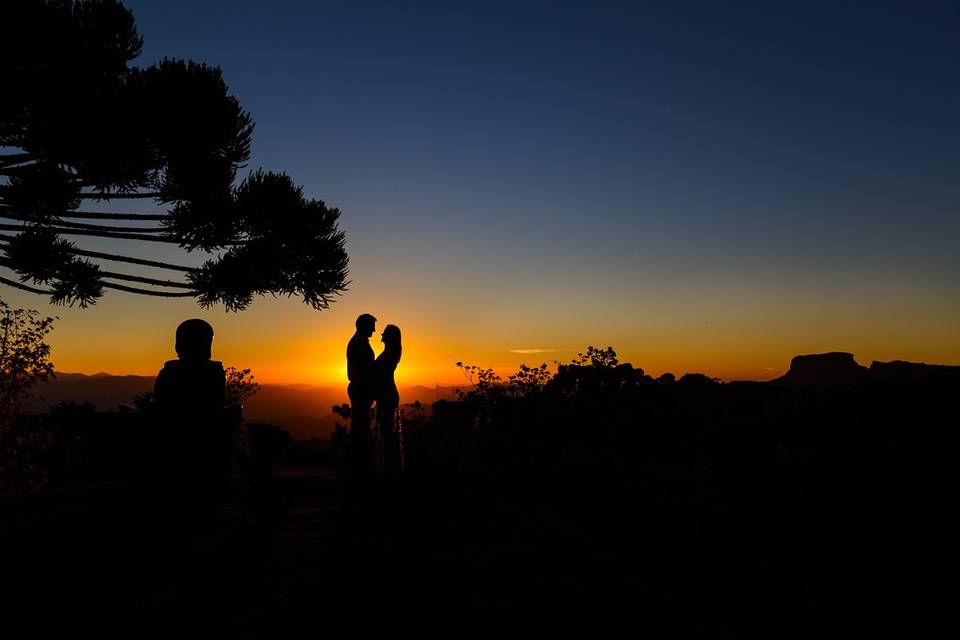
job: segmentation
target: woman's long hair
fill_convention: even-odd
[[[385,328],[383,334],[384,352],[385,356],[398,363],[400,361],[402,350],[400,329],[396,325],[388,324]]]

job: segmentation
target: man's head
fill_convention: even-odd
[[[181,323],[176,330],[176,342],[175,347],[178,357],[183,360],[209,360],[211,356],[211,350],[214,333],[213,327],[202,319],[190,319]]]
[[[375,328],[376,318],[370,314],[360,314],[356,320],[356,328],[358,333],[368,338],[374,334]]]

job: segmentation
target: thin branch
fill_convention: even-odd
[[[114,220],[135,221],[164,221],[170,217],[166,214],[146,214],[124,213],[90,212],[68,211],[58,215],[62,218],[87,219]]]
[[[13,287],[36,294],[47,295],[51,295],[55,292],[51,291],[38,289],[7,278],[0,275],[0,283],[6,284]]]
[[[174,238],[145,234],[105,231],[96,231],[84,229],[80,229],[56,227],[48,225],[42,225],[47,229],[59,233],[71,235],[91,236],[116,239],[138,240],[163,243],[180,244],[179,240]],[[27,228],[21,225],[0,224],[0,230],[7,231],[21,231]]]
[[[78,197],[85,199],[106,200],[123,199],[156,199],[161,197],[160,192],[132,193],[107,193],[86,192],[78,194]]]
[[[75,228],[100,231],[117,232],[156,233],[168,233],[169,229],[163,227],[155,228],[144,228],[121,226],[114,226],[72,222],[62,220],[57,217],[54,224]],[[11,213],[0,208],[0,218],[29,222],[35,222],[34,218],[25,214],[17,213]]]
[[[115,279],[176,288],[188,289],[192,289],[191,285],[181,282],[151,278],[113,272],[101,271],[100,275],[104,277]]]
[[[187,267],[160,262],[111,254],[71,248],[70,252],[76,255],[106,260],[159,268],[190,273],[196,271],[196,268]]]
[[[92,212],[68,211],[58,214],[58,217],[64,218],[85,219],[117,220],[132,221],[163,221],[168,219],[168,214],[146,214],[124,213]],[[0,210],[5,211],[14,211],[8,206],[0,205]]]
[[[101,283],[103,287],[122,291],[132,293],[160,297],[192,297],[196,295],[194,291],[178,292],[157,291],[132,287],[114,283],[105,282]]]
[[[0,155],[0,167],[4,168],[23,163],[37,159],[29,153],[15,153],[13,154],[4,154]]]
[[[170,229],[162,227],[158,228],[141,228],[90,224],[64,221],[58,219],[56,224],[73,228],[112,232],[131,232],[153,234],[169,233]],[[0,217],[6,217],[1,215]]]
[[[142,283],[175,288],[188,289],[192,290],[192,286],[186,283],[145,277],[106,271],[101,271],[99,276],[108,278]],[[12,261],[7,258],[0,257],[0,265],[15,270]],[[38,293],[42,293],[42,291],[29,288],[26,289]]]
[[[111,261],[121,262],[165,269],[170,270],[190,273],[196,271],[196,268],[174,265],[166,263],[111,254],[91,251],[70,247],[69,252],[76,255],[101,259]],[[10,243],[13,238],[4,234],[0,234],[0,242]]]

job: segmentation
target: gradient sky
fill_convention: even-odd
[[[186,317],[204,317],[216,326],[215,358],[253,370],[261,381],[338,383],[345,378],[344,350],[358,312],[370,312],[403,328],[405,349],[397,380],[405,384],[461,381],[455,360],[509,370],[521,362],[568,360],[589,344],[609,346],[649,373],[699,371],[725,378],[765,379],[781,374],[796,353],[852,351],[860,362],[895,359],[960,364],[960,4],[946,0],[887,2],[428,2],[129,1],[146,44],[139,65],[170,55],[219,65],[231,90],[257,121],[250,166],[286,171],[312,195],[342,209],[351,263],[352,288],[329,311],[315,312],[296,300],[260,299],[244,314],[110,292],[90,310],[49,307],[41,297],[2,288],[4,300],[61,316],[51,340],[58,371],[153,374],[173,353],[173,330]],[[148,247],[146,253],[186,263],[168,247]]]

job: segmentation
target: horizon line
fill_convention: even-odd
[[[299,381],[263,381],[257,378],[255,372],[254,382],[261,386],[306,386],[320,388],[337,388],[342,386],[345,390],[348,381],[317,382]],[[157,374],[131,373],[112,373],[100,370],[93,373],[87,373],[76,371],[62,371],[54,370],[54,378],[58,375],[83,376],[87,378],[108,377],[114,377],[119,378],[130,377],[156,379]],[[765,375],[759,375],[755,378],[741,377],[709,376],[725,383],[730,382],[763,382],[771,380],[784,374],[790,369],[764,369]],[[425,382],[398,383],[398,388],[404,388],[421,387],[429,389],[437,386],[453,389],[460,387],[471,387],[476,385],[465,381],[435,381]],[[699,371],[690,371],[673,375],[678,379],[687,373],[694,374],[709,375]],[[646,374],[656,379],[659,375],[654,375],[644,370]]]

